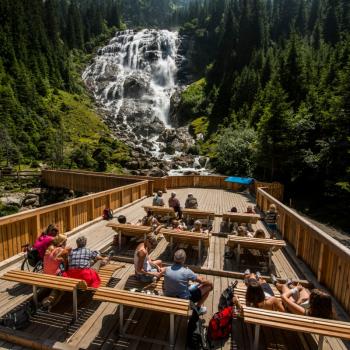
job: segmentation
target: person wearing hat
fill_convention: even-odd
[[[198,313],[203,314],[207,312],[206,307],[202,306],[209,294],[213,289],[213,284],[201,276],[196,275],[192,270],[184,266],[186,259],[186,252],[182,249],[178,249],[174,255],[174,265],[165,268],[164,285],[166,296],[175,297],[183,299],[188,299],[196,304]],[[198,282],[189,287],[189,281]]]
[[[152,205],[155,206],[162,206],[162,208],[165,204],[164,201],[162,197],[162,191],[158,191],[154,198],[153,197],[153,201]]]
[[[152,260],[148,254],[157,246],[157,237],[153,234],[148,234],[145,240],[138,245],[135,251],[134,256],[134,262],[135,272],[136,278],[144,282],[152,282],[154,277],[159,278],[163,275],[164,271],[161,260]]]
[[[198,208],[198,204],[197,200],[193,195],[192,193],[189,193],[187,198],[185,202],[185,208],[192,209],[196,209]]]
[[[194,223],[194,227],[192,228],[191,232],[206,233],[210,232],[208,230],[204,230],[202,227],[202,222],[200,220],[196,220]]]
[[[170,197],[168,201],[169,207],[174,209],[175,213],[177,213],[178,217],[178,219],[181,219],[182,217],[182,213],[179,199],[177,198],[176,197],[176,193],[174,192],[172,192]]]

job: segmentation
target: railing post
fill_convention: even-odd
[[[317,278],[318,282],[322,282],[323,272],[324,253],[324,243],[321,243],[320,251],[319,256],[318,266],[317,273]]]
[[[89,221],[93,220],[94,218],[94,199],[92,199],[89,201],[89,205],[90,209],[89,207],[90,214]]]
[[[36,217],[36,234],[35,239],[40,235],[41,231],[40,216],[40,214],[37,214]]]
[[[67,222],[67,226],[66,230],[69,231],[71,231],[73,228],[73,214],[72,205],[70,205],[66,208]]]
[[[300,253],[300,241],[301,225],[299,224],[297,224],[296,227],[296,256],[299,257]],[[282,236],[283,238],[283,235]]]

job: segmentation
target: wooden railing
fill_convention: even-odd
[[[287,240],[294,249],[297,256],[306,263],[317,277],[318,281],[327,287],[348,312],[350,314],[350,250],[294,211],[283,204],[262,188],[258,188],[257,193],[257,204],[261,210],[267,210],[270,204],[276,204],[279,216],[278,221],[278,228],[282,235],[283,239]]]
[[[147,196],[149,188],[148,181],[139,181],[135,183],[74,199],[32,210],[0,218],[0,261],[7,259],[21,252],[22,246],[28,243],[32,244],[40,233],[52,222],[58,225],[60,232],[67,232],[79,226],[102,216],[103,210],[107,207],[112,209],[116,209],[137,200]]]

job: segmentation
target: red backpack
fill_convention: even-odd
[[[222,340],[226,339],[230,336],[232,329],[232,319],[235,315],[234,316],[234,311],[232,306],[228,306],[221,311],[215,313],[209,322],[207,334],[207,338],[209,342],[218,340]]]

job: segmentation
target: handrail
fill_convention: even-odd
[[[279,215],[277,225],[282,236],[294,249],[297,257],[306,263],[315,275],[318,281],[326,286],[349,313],[350,311],[350,250],[346,247],[302,216],[273,197],[262,188],[258,188],[257,193],[257,204],[261,210],[267,210],[270,204],[275,204]]]
[[[58,225],[60,232],[67,232],[95,219],[102,217],[103,211],[106,207],[113,210],[147,196],[149,192],[149,181],[146,180],[115,188],[54,204],[20,213],[15,214],[0,218],[0,261],[7,259],[21,252],[23,244],[32,244],[36,238],[50,223],[54,223]]]

